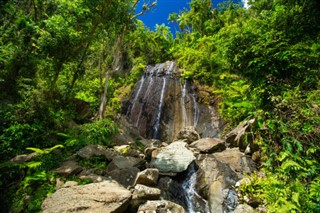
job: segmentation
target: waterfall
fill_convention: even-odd
[[[199,118],[199,109],[198,104],[196,100],[196,97],[195,90],[196,89],[192,88],[192,92],[191,96],[193,101],[194,111],[194,122],[193,127],[194,125],[195,129],[198,124]]]
[[[160,126],[161,117],[164,99],[164,95],[166,87],[167,78],[165,76],[163,79],[162,89],[161,90],[160,101],[159,106],[157,112],[156,122],[155,124],[153,137],[154,139],[158,139],[159,132]],[[168,71],[169,73],[169,70]]]
[[[139,95],[140,97],[141,90],[144,84],[145,78],[145,74],[144,74],[139,82],[140,82],[138,90],[133,100],[133,102],[131,106],[130,107],[131,109],[127,111],[126,115],[128,118],[130,111],[131,113],[132,109],[133,111],[137,103],[138,99]]]
[[[182,87],[182,84],[180,80],[181,89],[182,93],[181,98],[181,107],[182,117],[182,121],[184,126],[187,126],[187,120],[186,105],[186,100],[185,102],[186,96],[186,81]]]
[[[155,71],[157,70],[157,71],[163,68],[163,64],[159,64],[159,65],[154,66],[150,71],[149,73],[144,73],[144,74],[142,78],[146,78],[144,76],[147,75],[148,75],[147,85],[147,89],[143,97],[142,103],[144,103],[148,100],[150,96],[150,92],[152,89],[153,88],[154,76]],[[139,126],[139,122],[143,111],[144,105],[145,104],[142,104],[139,111],[137,119],[135,123],[135,127],[137,127]],[[135,105],[140,94],[138,89],[137,95],[136,93],[137,98],[134,100],[133,105]],[[132,107],[131,111],[133,111],[135,109]],[[140,91],[141,93],[141,90]]]
[[[131,122],[138,130],[143,137],[160,139],[169,141],[175,139],[179,132],[186,126],[193,126],[197,128],[198,133],[205,137],[211,137],[213,133],[220,132],[221,122],[215,115],[215,121],[212,121],[213,116],[210,114],[212,110],[207,106],[200,105],[197,101],[196,91],[193,85],[192,81],[186,80],[184,82],[181,78],[181,72],[174,62],[166,62],[160,64],[148,65],[143,75],[133,90],[130,98],[123,106],[123,112]]]
[[[202,213],[204,209],[206,213],[207,212],[210,212],[208,204],[208,202],[201,197],[196,191],[196,188],[197,176],[195,163],[193,163],[189,166],[186,177],[183,181],[182,184],[182,189],[184,190],[185,194],[185,202],[186,211],[189,213]]]

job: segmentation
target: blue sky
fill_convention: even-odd
[[[160,24],[165,23],[165,24],[170,26],[172,32],[174,32],[176,26],[171,25],[168,20],[167,20],[170,13],[182,11],[185,8],[189,8],[189,4],[190,0],[157,0],[157,5],[153,10],[142,16],[139,19],[143,21],[145,25],[149,27],[153,31],[156,24]],[[215,7],[217,7],[217,4],[223,1],[224,0],[214,0],[212,1]],[[236,3],[242,1],[240,0],[232,0]],[[140,7],[138,8],[141,8],[141,4]]]

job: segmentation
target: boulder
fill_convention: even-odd
[[[110,161],[119,154],[115,152],[104,147],[105,146],[97,145],[89,145],[79,150],[76,154],[78,156],[86,160],[89,160],[96,156],[102,157],[107,160]]]
[[[200,153],[211,153],[225,150],[226,149],[225,142],[224,140],[217,138],[204,138],[197,140],[190,144],[190,147],[192,147],[200,151]]]
[[[245,121],[239,125],[225,136],[225,139],[228,147],[239,147],[240,150],[244,152],[248,144],[253,143],[253,141],[246,141],[245,138],[245,134],[251,130],[251,126],[255,123],[255,119],[250,119],[252,120]]]
[[[134,184],[135,179],[137,175],[140,171],[138,168],[134,167],[126,167],[128,168],[118,169],[112,170],[112,171],[107,173],[107,176],[115,180],[122,185],[126,187],[131,186],[135,185]]]
[[[196,159],[196,163],[199,168],[197,172],[197,182],[196,187],[202,196],[206,198],[209,196],[209,188],[213,182],[217,181],[219,177],[220,182],[222,182],[224,188],[235,185],[235,184],[240,178],[238,175],[228,164],[221,162],[211,154],[199,154]]]
[[[116,156],[118,157],[114,157],[112,161],[108,164],[107,171],[107,172],[111,172],[112,170],[119,169],[124,169],[128,168],[135,167],[142,169],[146,168],[145,167],[145,160],[144,160],[140,158],[130,157]]]
[[[55,169],[55,172],[59,175],[67,177],[80,173],[83,169],[81,166],[79,166],[77,162],[73,160],[69,160],[62,162],[62,163],[59,168]]]
[[[197,179],[196,188],[199,192],[202,197],[207,198],[211,212],[222,212],[234,207],[234,196],[228,196],[229,194],[228,192],[225,196],[226,189],[227,190],[234,187],[236,183],[240,178],[239,176],[228,164],[221,162],[211,154],[199,154],[196,159],[196,163],[199,168],[197,172]]]
[[[177,138],[179,140],[183,140],[188,143],[191,143],[195,141],[200,139],[200,136],[193,126],[188,126],[183,129],[178,133]]]
[[[224,185],[221,181],[217,180],[212,183],[209,188],[209,204],[210,212],[217,212],[222,213],[224,208],[223,207],[224,198],[223,191]]]
[[[107,212],[122,213],[127,212],[127,208],[131,197],[131,192],[121,186],[117,183],[112,181],[104,181],[104,182],[88,184],[86,185],[76,186],[69,188],[63,188],[58,190],[50,196],[46,198],[42,205],[42,209],[43,213],[77,212],[91,213],[100,212]]]
[[[179,205],[169,201],[163,200],[157,200],[155,201],[149,201],[146,203],[140,206],[137,212],[140,213],[180,213],[185,213],[185,211],[183,207]]]
[[[185,142],[181,141],[176,141],[165,147],[160,149],[157,154],[152,160],[151,162],[151,166],[156,168],[159,169],[160,173],[178,173],[186,170],[191,163],[195,158],[193,154],[190,150],[186,148],[187,144]]]
[[[132,208],[136,208],[140,205],[148,201],[149,200],[156,200],[160,199],[161,192],[160,189],[146,186],[145,185],[137,184],[134,189],[131,202],[130,203],[132,207]]]
[[[145,170],[138,173],[136,178],[135,181],[134,185],[139,184],[141,184],[149,186],[153,186],[157,185],[157,183],[159,176],[159,170],[155,168],[149,168]]]
[[[27,154],[18,155],[11,159],[10,162],[15,163],[21,164],[22,163],[31,161],[40,154],[37,154],[39,153],[34,152],[33,153]]]
[[[252,159],[248,156],[247,157],[244,153],[240,152],[238,148],[233,148],[231,149],[227,149],[222,152],[218,152],[213,154],[216,159],[223,163],[228,164],[233,171],[237,173],[240,178],[242,178],[244,174],[250,174],[254,171],[256,170],[256,166]]]

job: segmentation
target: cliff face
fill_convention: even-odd
[[[197,92],[192,82],[188,80],[183,80],[180,76],[181,72],[174,62],[168,62],[146,67],[145,73],[135,87],[128,102],[124,105],[124,111],[127,117],[139,130],[141,135],[147,138],[166,140],[171,140],[175,139],[179,131],[190,126],[195,128],[201,137],[214,137],[218,135],[223,126],[223,122],[219,117],[213,106],[204,105],[197,102]]]

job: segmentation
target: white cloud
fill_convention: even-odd
[[[242,2],[244,6],[244,8],[248,9],[250,6],[248,5],[248,1],[250,0],[242,0]]]

